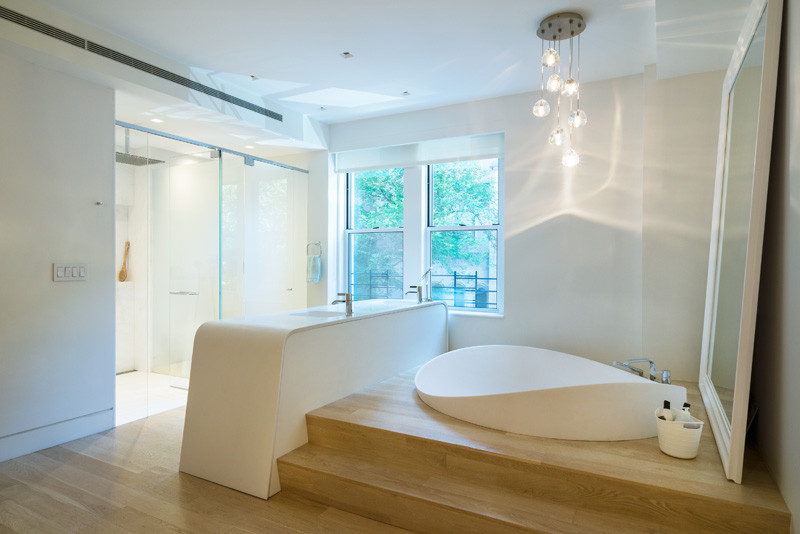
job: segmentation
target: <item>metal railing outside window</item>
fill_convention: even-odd
[[[431,275],[431,295],[434,300],[445,301],[449,306],[463,308],[497,309],[497,278],[491,277],[480,277],[478,272],[470,273],[459,273],[455,270],[452,274],[442,275]]]
[[[350,287],[354,300],[383,299],[403,299],[403,275],[394,275],[387,271],[350,272]]]

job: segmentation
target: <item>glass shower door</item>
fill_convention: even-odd
[[[219,224],[220,174],[219,153],[211,150],[200,150],[193,153],[174,157],[169,160],[169,365],[170,386],[188,389],[194,336],[201,323],[219,318],[220,300],[219,258],[220,248]]]

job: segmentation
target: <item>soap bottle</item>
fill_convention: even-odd
[[[690,413],[690,403],[684,402],[682,407],[675,417],[675,421],[679,421],[686,422],[693,421],[693,418]]]
[[[670,408],[670,403],[668,400],[664,400],[663,409],[658,412],[658,418],[664,420],[669,421],[673,421],[674,417],[671,409]]]

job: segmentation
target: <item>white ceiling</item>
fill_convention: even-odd
[[[285,1],[243,0],[139,0],[135,2],[116,0],[43,0],[46,4],[191,67],[211,71],[212,75],[327,123],[525,92],[538,86],[540,42],[534,32],[542,18],[565,9],[583,14],[588,26],[582,37],[582,79],[588,81],[641,73],[644,65],[655,62],[655,1],[579,0],[563,5],[537,0],[297,0]],[[345,60],[340,54],[346,51],[354,56]],[[251,82],[250,74],[260,78]]]
[[[733,46],[736,42],[749,7],[752,0],[662,0],[656,4],[656,44],[658,72],[659,79],[726,69],[731,59]]]
[[[581,36],[581,81],[592,81],[642,73],[645,65],[658,63],[660,77],[725,68],[743,15],[738,12],[751,0],[657,0],[643,0],[574,0],[566,5],[540,0],[287,0],[280,2],[272,0],[137,0],[39,0],[47,5],[186,65],[209,73],[212,77],[328,124],[531,91],[538,88],[541,42],[534,33],[541,19],[558,11],[574,11],[583,15],[588,26]],[[257,155],[277,154],[317,148],[299,141],[279,138],[268,131],[198,106],[153,93],[120,91],[117,98],[119,119]],[[148,123],[153,117],[173,124]],[[348,60],[339,55],[345,51],[354,55]]]

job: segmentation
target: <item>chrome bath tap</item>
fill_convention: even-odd
[[[408,287],[411,289],[404,294],[408,294],[417,293],[418,303],[422,303],[423,301],[423,288],[421,285],[415,286],[413,285]]]
[[[335,300],[330,304],[345,303],[346,315],[347,317],[351,317],[353,314],[353,309],[352,305],[353,301],[352,294],[350,293],[338,293],[337,295],[345,299],[339,299]]]
[[[660,375],[660,382],[666,384],[671,384],[671,372],[665,369],[657,371],[654,361],[650,359],[632,359],[621,363],[616,361],[611,362],[613,366],[639,375],[640,376],[644,377],[644,370],[633,366],[634,363],[649,363],[649,374],[648,378],[653,381],[657,380],[658,375]]]

